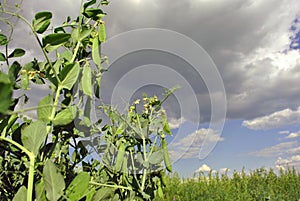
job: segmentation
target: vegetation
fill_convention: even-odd
[[[165,196],[164,199],[154,199],[157,200],[164,200],[168,201],[172,200],[181,201],[233,201],[231,200],[240,201],[264,201],[268,200],[273,201],[300,201],[300,173],[293,169],[281,170],[277,175],[272,169],[268,170],[262,168],[251,172],[250,174],[246,174],[245,171],[239,172],[235,172],[229,177],[227,173],[223,174],[214,173],[210,172],[207,176],[203,173],[194,176],[194,178],[184,179],[183,180],[176,174],[169,175],[166,181],[167,186],[164,191]]]
[[[128,113],[121,114],[111,106],[102,104],[97,107],[102,111],[103,118],[110,120],[102,124],[102,119],[92,120],[90,116],[94,99],[102,100],[99,94],[101,79],[106,71],[102,65],[107,59],[101,52],[101,45],[106,39],[105,25],[104,18],[106,14],[101,8],[109,4],[106,0],[90,0],[82,3],[81,10],[78,17],[74,19],[67,17],[65,22],[61,26],[51,27],[52,12],[46,11],[36,13],[32,22],[26,19],[18,13],[21,5],[9,6],[6,1],[0,4],[0,19],[2,24],[6,24],[8,28],[0,34],[0,92],[1,96],[0,105],[0,200],[28,201],[35,200],[68,200],[72,201],[83,200],[151,200],[155,197],[163,197],[165,166],[168,171],[172,171],[166,140],[166,136],[171,134],[165,112],[161,106],[165,99],[161,101],[156,97],[144,97],[142,101],[137,100],[128,107]],[[34,58],[28,63],[23,65],[17,60],[26,54],[25,50],[19,47],[12,49],[11,44],[14,28],[11,18],[17,18],[29,26],[36,40],[45,59],[40,61]],[[34,85],[48,85],[49,94],[41,98],[35,107],[26,107],[27,102],[32,99],[29,92],[34,89]],[[32,118],[25,114],[29,111],[37,114]],[[166,99],[173,91],[167,90],[165,95]]]

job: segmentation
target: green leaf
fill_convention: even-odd
[[[81,87],[83,91],[83,93],[91,97],[92,99],[92,91],[93,93],[92,86],[92,75],[91,68],[88,62],[84,65],[83,69],[81,81]]]
[[[50,24],[50,21],[52,17],[52,13],[50,12],[45,11],[43,12],[36,13],[35,17],[32,24],[33,24],[34,29],[36,32],[41,34],[42,33],[46,31]]]
[[[20,57],[24,55],[25,53],[25,51],[23,49],[17,48],[14,50],[13,51],[8,57],[9,58],[16,57]]]
[[[93,188],[91,188],[93,189],[89,188],[86,193],[86,201],[92,201],[93,197],[96,192],[97,191]]]
[[[16,60],[9,68],[9,70],[8,74],[11,81],[11,82],[15,82],[22,67],[21,66]]]
[[[78,29],[73,29],[71,35],[71,37],[73,41],[73,43],[76,43],[79,39],[79,33]]]
[[[83,6],[84,10],[88,7],[96,3],[96,0],[92,0],[90,1],[89,1],[85,3],[84,4]]]
[[[109,4],[109,1],[105,0],[101,0],[101,5],[104,5],[105,6]]]
[[[0,53],[0,61],[6,61],[5,55],[2,53]]]
[[[113,194],[114,190],[114,188],[104,187],[102,188],[100,188],[94,195],[92,201],[97,201],[106,200]]]
[[[53,124],[56,125],[66,125],[70,123],[75,119],[77,112],[77,110],[76,106],[72,106],[70,107],[69,107],[59,112],[55,117],[53,121]]]
[[[88,18],[92,18],[93,20],[97,20],[101,18],[101,17],[106,14],[100,9],[98,8],[88,8],[84,11],[83,15]]]
[[[98,33],[99,41],[102,43],[106,41],[106,32],[105,23],[103,22],[99,25],[98,29]]]
[[[67,50],[61,53],[60,57],[67,60],[67,61],[71,61],[73,54],[70,50],[67,49]]]
[[[13,89],[12,84],[9,78],[9,76],[1,72],[0,73],[0,92],[1,96],[0,103],[0,113],[5,113],[9,107],[12,101],[12,95]]]
[[[99,70],[101,70],[101,57],[100,46],[100,42],[98,37],[96,37],[93,39],[92,50],[92,58],[95,64],[98,66]]]
[[[65,43],[70,39],[71,35],[72,34],[66,33],[53,33],[55,34],[50,34],[45,36],[44,38],[43,36],[43,47],[46,47],[47,45],[54,46],[59,46]]]
[[[53,96],[49,94],[40,100],[38,104],[37,115],[38,115],[38,119],[47,123],[50,119],[52,111],[52,106],[51,106],[53,103]]]
[[[87,189],[88,189],[90,178],[89,174],[86,172],[81,172],[76,176],[66,190],[66,196],[71,200],[80,200],[85,194]]]
[[[47,160],[45,163],[45,165],[43,171],[43,177],[45,185],[46,192],[46,196],[48,200],[55,201],[59,199],[63,194],[63,190],[65,189],[65,183],[64,178],[55,165],[51,160]]]
[[[86,29],[82,31],[81,31],[79,35],[79,40],[81,41],[90,35],[93,30],[94,29]]]
[[[80,67],[78,62],[75,63],[71,64],[70,64],[64,67],[59,75],[61,82],[62,88],[64,88],[70,90],[76,82],[77,81],[80,70]]]
[[[163,161],[164,157],[163,155],[163,151],[164,150],[160,149],[156,151],[151,154],[148,160],[149,160],[149,163],[154,165],[159,164]]]
[[[8,41],[6,36],[2,34],[0,34],[0,46],[3,46],[8,44]]]
[[[35,184],[35,192],[36,200],[39,201],[47,201],[46,196],[45,185],[43,180],[40,180],[39,182]]]
[[[45,140],[47,136],[46,125],[44,122],[38,120],[32,123],[23,130],[21,132],[21,136],[22,142],[25,148],[32,152],[35,155],[37,155],[40,147]]]
[[[60,44],[58,45],[53,46],[49,45],[46,45],[46,47],[44,47],[47,52],[51,52],[56,50],[57,49],[61,46],[63,45]]]
[[[12,201],[26,201],[27,199],[26,200],[27,194],[27,190],[25,186],[21,186],[14,197]]]

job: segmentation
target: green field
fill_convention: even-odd
[[[239,172],[235,172],[226,174],[210,173],[206,175],[202,173],[195,175],[195,177],[187,179],[181,179],[178,174],[169,175],[166,182],[167,184],[164,193],[164,200],[173,201],[226,201],[264,201],[268,200],[273,201],[300,201],[300,173],[294,169],[281,170],[277,173],[272,169],[267,170],[263,168],[247,173],[245,171]]]

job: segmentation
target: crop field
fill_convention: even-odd
[[[249,174],[244,171],[240,172],[234,172],[230,175],[229,173],[227,174],[210,173],[206,175],[202,173],[195,175],[194,178],[185,179],[181,179],[178,174],[169,175],[166,182],[167,184],[164,193],[164,200],[173,201],[249,201],[264,201],[268,200],[273,201],[300,201],[300,173],[294,169],[281,170],[277,173],[272,169],[267,170],[263,168],[252,171]]]

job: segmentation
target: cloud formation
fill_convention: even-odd
[[[293,156],[285,158],[279,157],[278,158],[275,163],[277,169],[282,169],[284,170],[289,167],[291,168],[292,167],[300,167],[300,155],[293,155]]]
[[[204,164],[198,168],[195,172],[197,173],[198,172],[210,172],[212,170],[211,167],[205,164]]]
[[[126,1],[114,0],[105,9],[108,15],[105,19],[109,38],[119,33],[139,28],[146,28],[153,27],[173,30],[186,35],[203,47],[208,53],[216,64],[226,87],[228,108],[227,115],[228,119],[252,119],[289,108],[299,108],[300,92],[299,84],[300,75],[299,50],[291,49],[296,47],[298,43],[295,39],[300,26],[295,19],[299,17],[299,0],[263,0],[256,1],[248,0],[208,1],[195,1],[191,0],[174,2],[170,0],[161,1],[155,0],[145,0],[141,1],[131,0]],[[67,16],[75,17],[79,11],[80,2],[69,0],[54,0],[50,1],[41,0],[37,2],[29,1],[23,1],[22,14],[31,21],[35,12],[42,10],[51,10],[54,15],[53,21],[54,26],[64,21]],[[33,56],[42,59],[41,53],[37,48],[37,44],[26,26],[19,21],[19,25],[15,31],[15,39],[12,46],[26,48],[29,52],[22,60]],[[194,79],[190,76],[190,81],[193,85],[198,86],[196,92],[200,105],[202,121],[207,123],[210,119],[210,95],[205,87],[205,83],[198,78]],[[189,107],[188,98],[186,102],[180,103],[185,107]],[[178,113],[172,116],[178,119]],[[170,62],[171,66],[177,64]],[[11,0],[13,4],[17,0]],[[180,64],[182,68],[186,67]],[[192,119],[187,117],[183,118]]]
[[[294,124],[299,124],[300,122],[300,107],[298,107],[297,110],[286,109],[272,113],[272,114],[261,117],[256,118],[251,120],[247,120],[243,121],[243,126],[244,126],[250,129],[257,130],[265,130],[272,129],[289,125]]]
[[[192,133],[187,135],[179,140],[173,142],[169,144],[169,149],[171,156],[171,158],[175,159],[182,158],[198,158],[201,153],[205,153],[206,149],[210,148],[210,144],[215,144],[216,142],[220,142],[224,140],[225,139],[220,136],[220,134],[216,132],[211,129],[207,129],[203,128]]]
[[[291,141],[289,142],[284,142],[277,144],[273,146],[267,147],[261,150],[249,153],[249,155],[251,155],[259,157],[266,157],[281,156],[287,154],[293,154],[298,151],[299,151],[299,146],[300,144],[296,141]]]

